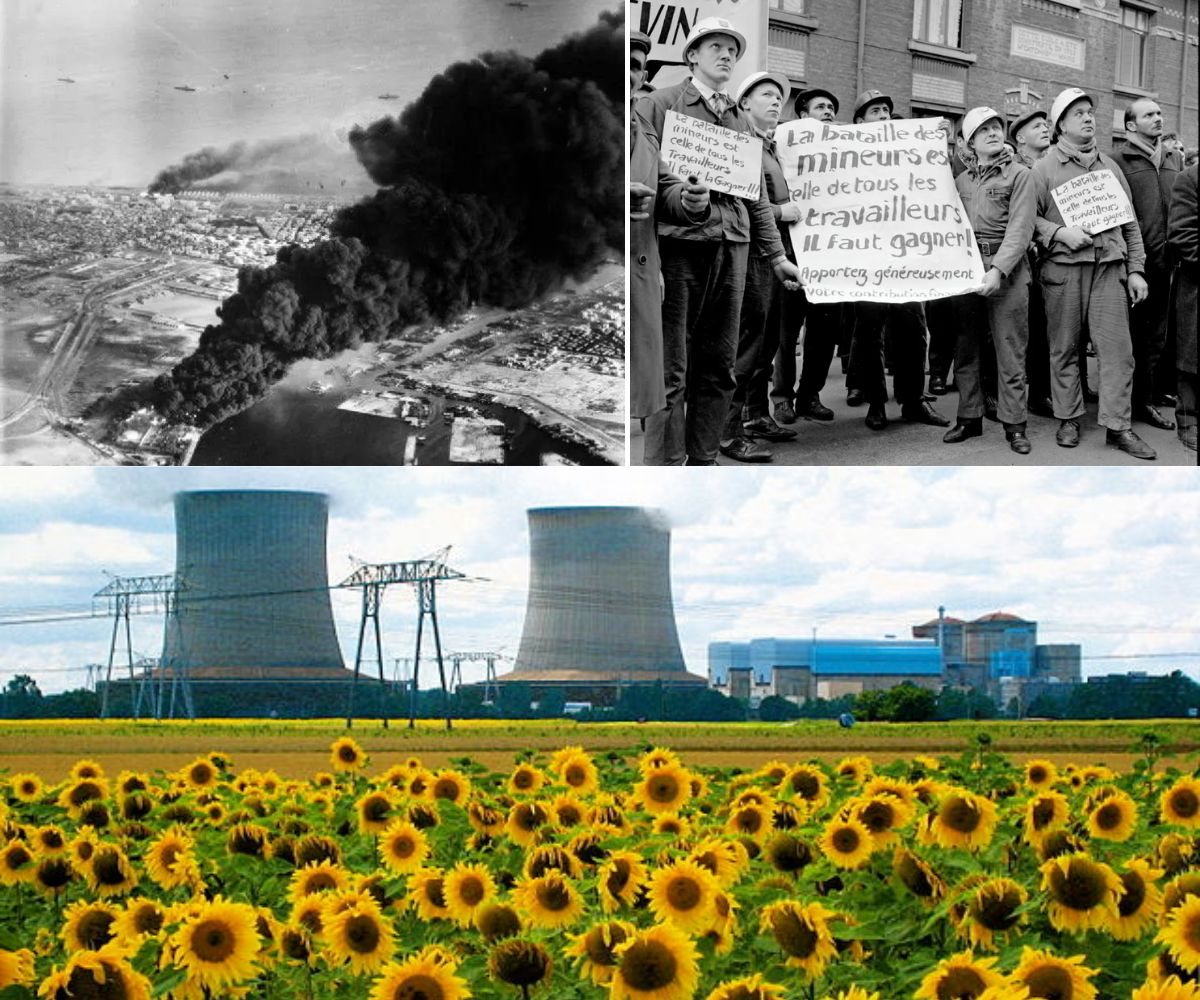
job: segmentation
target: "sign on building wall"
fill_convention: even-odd
[[[762,139],[735,131],[710,122],[668,110],[665,116],[661,149],[662,157],[671,172],[681,177],[695,176],[710,188],[740,197],[756,200],[760,193],[762,170]]]
[[[861,125],[837,125],[803,119],[780,125],[775,134],[776,147],[792,197],[801,207],[800,220],[792,225],[789,233],[809,301],[907,301],[926,300],[971,291],[982,285],[983,271],[973,231],[956,189],[947,152],[945,119],[891,120]]]
[[[1083,72],[1085,65],[1086,40],[1024,25],[1012,24],[1011,29],[1010,55],[1049,63]]]
[[[630,29],[643,31],[651,37],[652,45],[649,61],[649,80],[657,89],[681,81],[687,74],[684,57],[684,43],[696,21],[709,17],[721,17],[730,22],[747,40],[746,51],[737,63],[728,89],[733,92],[741,79],[753,72],[766,68],[767,32],[768,17],[764,0],[696,0],[692,2],[661,2],[657,0],[630,0],[627,12]]]

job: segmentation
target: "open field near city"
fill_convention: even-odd
[[[433,766],[446,766],[452,758],[469,757],[492,768],[508,768],[525,749],[550,752],[566,744],[580,744],[593,754],[653,745],[670,745],[692,766],[733,766],[751,770],[771,759],[835,761],[850,754],[865,754],[883,762],[920,754],[957,754],[974,747],[977,733],[989,735],[992,749],[1022,759],[1041,755],[1059,763],[1100,764],[1126,769],[1135,756],[1131,751],[1142,733],[1153,729],[1172,749],[1163,762],[1193,768],[1200,749],[1200,725],[1180,720],[1121,722],[1021,722],[861,723],[846,731],[830,720],[775,724],[747,723],[625,723],[581,724],[566,720],[524,721],[456,720],[448,733],[442,720],[420,720],[412,731],[404,719],[394,719],[385,731],[376,720],[356,720],[352,732],[380,771],[414,753]],[[200,754],[218,750],[231,755],[237,767],[273,768],[284,777],[301,777],[325,766],[328,742],[344,732],[344,720],[226,720],[150,722],[68,720],[0,723],[0,767],[15,772],[34,769],[50,780],[61,780],[80,755],[97,759],[108,771],[175,769]]]

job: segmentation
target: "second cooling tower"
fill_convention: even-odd
[[[175,496],[177,550],[176,569],[186,588],[180,594],[179,631],[167,641],[166,659],[186,666],[193,678],[314,678],[345,673],[332,615],[326,561],[327,498],[324,494],[292,491],[245,491],[186,491]]]
[[[534,508],[528,512],[531,567],[527,611],[514,670],[499,680],[575,684],[586,683],[605,684],[662,681],[676,684],[705,683],[686,671],[675,622],[670,583],[670,530],[661,512],[631,507]]]

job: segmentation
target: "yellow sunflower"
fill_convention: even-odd
[[[903,800],[890,794],[875,794],[854,800],[847,805],[850,814],[867,828],[871,835],[876,849],[889,847],[898,840],[898,831],[907,826],[915,816],[915,809]]]
[[[602,907],[605,912],[611,913],[620,908],[632,906],[640,889],[648,880],[648,871],[640,853],[622,850],[612,852],[599,870],[597,884]]]
[[[215,993],[257,975],[256,960],[260,946],[256,911],[249,905],[226,901],[218,896],[187,917],[171,939],[173,963],[186,971],[190,982]]]
[[[835,774],[839,780],[855,783],[862,784],[873,774],[873,764],[869,758],[863,756],[845,757],[835,766]]]
[[[582,825],[585,821],[586,807],[583,802],[572,793],[564,793],[557,796],[550,804],[550,808],[553,823],[561,829],[565,830]]]
[[[293,903],[307,896],[332,890],[342,890],[350,885],[350,874],[339,865],[324,861],[310,863],[292,873],[287,898]]]
[[[569,881],[558,872],[552,871],[538,878],[520,880],[512,892],[513,903],[525,915],[532,926],[551,929],[571,926],[582,916],[584,908],[582,898]]]
[[[89,803],[102,801],[108,797],[108,789],[107,782],[101,777],[95,778],[82,778],[73,781],[64,787],[58,798],[58,804],[67,811],[71,818],[75,820],[79,819],[83,810]]]
[[[167,912],[159,902],[148,898],[137,898],[129,901],[112,922],[111,928],[115,938],[132,952],[137,950],[142,941],[159,933],[166,922]]]
[[[874,840],[866,826],[854,818],[835,818],[826,825],[819,841],[819,846],[826,857],[838,867],[846,869],[859,869],[868,862],[875,848]]]
[[[370,1000],[465,1000],[472,995],[465,980],[457,976],[452,968],[426,957],[417,955],[398,962],[393,962],[384,967],[370,994]]]
[[[470,926],[480,908],[490,902],[496,896],[496,886],[489,871],[482,865],[461,863],[445,874],[443,886],[445,904],[451,918],[462,927]]]
[[[990,843],[997,821],[996,807],[989,799],[961,789],[951,790],[939,800],[938,807],[933,819],[932,832],[937,843],[944,848],[964,848],[971,851],[982,849]]]
[[[847,989],[839,991],[836,995],[827,995],[821,1000],[881,1000],[880,994],[877,992],[868,993],[864,988],[853,986]],[[1000,998],[990,997],[987,1000],[1000,1000]]]
[[[11,839],[0,850],[0,884],[11,886],[34,881],[37,864],[36,858],[31,848],[24,840]]]
[[[323,929],[323,938],[326,948],[326,955],[336,962],[348,964],[354,974],[376,974],[390,960],[394,950],[394,937],[391,924],[373,903],[361,903],[327,915]]]
[[[681,860],[652,872],[650,877],[648,894],[649,906],[658,921],[671,923],[687,933],[697,936],[707,930],[714,920],[713,899],[720,886],[714,876],[706,869],[689,860]]]
[[[1133,992],[1130,1000],[1200,1000],[1200,987],[1194,983],[1183,982],[1178,978],[1173,976],[1161,981],[1147,982]]]
[[[1121,791],[1115,791],[1095,805],[1088,814],[1088,831],[1091,838],[1125,842],[1135,833],[1137,821],[1137,806],[1129,795]]]
[[[1117,902],[1123,890],[1121,880],[1109,866],[1093,859],[1085,853],[1076,853],[1051,859],[1041,866],[1042,879],[1041,888],[1049,893],[1048,914],[1051,924],[1057,929],[1074,933],[1089,929],[1109,929],[1118,918]]]
[[[150,985],[148,980],[134,969],[118,949],[110,946],[97,951],[86,951],[73,954],[61,970],[56,966],[38,988],[38,996],[51,1000],[78,1000],[94,997],[106,1000],[150,1000]]]
[[[556,844],[547,844],[532,848],[527,852],[523,870],[524,877],[536,878],[554,869],[574,879],[582,873],[582,865],[578,857],[566,847]]]
[[[904,887],[911,893],[926,902],[932,903],[942,899],[946,892],[945,883],[926,860],[904,847],[897,847],[893,855],[892,867],[893,873]]]
[[[1050,831],[1063,827],[1069,819],[1070,812],[1066,797],[1057,791],[1047,790],[1032,797],[1026,804],[1023,815],[1026,841],[1035,847]]]
[[[493,902],[482,905],[476,910],[474,920],[475,926],[488,944],[522,933],[523,926],[519,915],[515,909],[507,904]]]
[[[506,834],[512,841],[522,847],[528,847],[538,841],[541,829],[551,823],[551,815],[548,809],[539,802],[526,801],[515,804],[510,810],[505,827]]]
[[[1118,917],[1111,926],[1110,933],[1118,940],[1129,941],[1139,939],[1157,920],[1163,904],[1163,894],[1155,882],[1163,876],[1163,870],[1151,868],[1145,860],[1135,858],[1126,862],[1124,871],[1118,874],[1122,884],[1122,892],[1118,900]]]
[[[1192,866],[1192,859],[1196,852],[1197,844],[1190,838],[1180,833],[1168,833],[1159,838],[1155,848],[1155,858],[1166,874],[1173,876],[1179,874]]]
[[[164,830],[149,847],[144,859],[145,868],[150,877],[160,888],[169,889],[188,884],[189,873],[187,861],[190,857],[194,844],[192,838],[183,828],[176,826]]]
[[[634,786],[633,794],[635,799],[645,811],[653,815],[679,812],[691,797],[690,776],[686,769],[678,765],[670,765],[662,768],[643,769],[642,780]]]
[[[415,907],[420,919],[427,922],[436,919],[450,919],[450,914],[447,908],[444,890],[444,872],[439,868],[421,868],[411,874],[409,880],[409,892],[405,899],[407,905]]]
[[[685,839],[691,834],[691,825],[687,818],[674,813],[664,813],[657,815],[651,827],[654,834],[667,836],[677,839]]]
[[[471,783],[469,777],[456,770],[446,769],[437,772],[431,786],[431,795],[434,800],[443,799],[460,806],[469,798],[471,791]]]
[[[518,939],[509,939],[502,941],[493,947],[488,957],[488,971],[492,979],[520,988],[526,997],[530,988],[538,986],[549,978],[553,964],[549,954],[540,943]],[[405,997],[397,1000],[409,1000]]]
[[[354,772],[362,769],[368,764],[368,756],[353,738],[347,736],[338,738],[331,744],[330,753],[331,764],[335,771],[346,772]]]
[[[199,757],[180,771],[180,778],[186,786],[194,790],[215,788],[219,784],[220,776],[218,770],[209,758]]]
[[[32,883],[39,892],[45,895],[54,897],[66,888],[75,876],[75,872],[65,855],[54,855],[41,858],[34,872]]]
[[[996,950],[996,937],[1003,939],[1024,919],[1017,911],[1028,900],[1028,894],[1022,886],[1009,878],[991,878],[971,887],[961,902],[961,915],[957,923],[958,933],[974,947]]]
[[[118,846],[103,843],[95,849],[84,872],[90,888],[96,894],[102,896],[111,896],[122,895],[132,890],[138,881],[137,875],[128,859]]]
[[[113,941],[115,937],[114,923],[120,913],[116,907],[104,901],[80,900],[68,907],[64,913],[64,921],[60,934],[69,951],[98,950]]]
[[[837,953],[829,923],[835,913],[817,903],[803,904],[785,899],[764,907],[760,915],[760,930],[770,932],[785,955],[785,965],[803,969],[809,982],[819,978],[829,962]]]
[[[726,832],[735,836],[746,837],[759,841],[770,835],[773,829],[772,819],[773,803],[769,802],[765,804],[760,804],[749,802],[738,805],[732,809],[725,825]]]
[[[682,767],[681,761],[677,754],[671,749],[662,747],[656,747],[640,756],[638,763],[638,768],[643,774],[649,771],[672,767]]]
[[[689,859],[709,871],[721,886],[727,888],[735,885],[749,867],[750,859],[744,845],[738,841],[721,838],[707,838],[695,846],[689,854]]]
[[[571,944],[564,949],[564,955],[572,957],[579,968],[580,979],[590,979],[593,984],[600,986],[610,984],[617,962],[615,948],[637,933],[635,927],[628,922],[612,920],[597,924],[584,933],[570,937]]]
[[[1186,776],[1176,781],[1173,785],[1162,793],[1160,800],[1160,817],[1163,822],[1194,829],[1200,827],[1200,780]]]
[[[1040,792],[1048,789],[1058,780],[1058,770],[1053,762],[1043,759],[1031,759],[1025,763],[1024,768],[1025,782],[1028,787]]]
[[[978,1000],[985,990],[991,987],[1000,987],[1004,985],[1004,979],[991,968],[998,961],[994,958],[983,958],[975,959],[971,950],[955,954],[943,960],[923,978],[920,988],[913,995],[915,1000]]]
[[[546,777],[538,768],[528,763],[520,763],[515,766],[508,780],[507,787],[509,794],[514,795],[529,796],[537,794],[545,783]]]
[[[71,780],[80,780],[103,779],[105,775],[102,765],[91,759],[80,759],[72,765],[69,773]]]
[[[26,949],[12,950],[0,949],[0,991],[10,986],[24,986],[31,985],[35,976],[33,951]]]
[[[393,872],[404,874],[419,870],[429,856],[430,848],[425,834],[414,825],[406,820],[394,820],[383,832],[376,847],[384,865]]]
[[[791,874],[799,871],[811,863],[814,857],[812,848],[805,840],[788,832],[779,832],[767,842],[763,849],[764,856],[776,870]]]
[[[696,946],[679,930],[669,925],[658,925],[630,936],[616,947],[616,964],[610,985],[609,1000],[691,1000],[698,984],[698,967]]]
[[[782,995],[787,987],[777,984],[765,982],[760,974],[756,973],[748,977],[723,982],[719,984],[709,993],[707,1000],[782,1000]]]
[[[1200,896],[1200,871],[1187,871],[1177,875],[1166,885],[1163,896],[1163,910],[1168,913],[1191,896]]]
[[[1200,896],[1190,896],[1164,916],[1162,928],[1155,940],[1166,945],[1173,959],[1180,967],[1194,974],[1200,969]]]
[[[30,836],[30,845],[39,858],[63,855],[67,854],[69,849],[68,839],[60,826],[49,824],[34,829]]]
[[[389,789],[375,789],[367,792],[356,801],[355,808],[359,833],[367,835],[376,835],[382,833],[395,818],[394,813],[396,802]]]
[[[1080,955],[1069,958],[1058,957],[1047,951],[1024,947],[1020,963],[1010,976],[1012,984],[1027,987],[1030,1000],[1037,998],[1052,998],[1056,1000],[1095,1000],[1098,992],[1088,981],[1097,972],[1084,966],[1085,957]]]
[[[31,773],[19,773],[14,775],[8,780],[9,787],[14,797],[20,802],[27,804],[34,803],[40,799],[44,790],[43,782],[38,775]]]
[[[595,764],[589,755],[580,748],[576,747],[575,752],[557,762],[552,759],[550,767],[557,776],[560,783],[571,789],[574,794],[587,796],[599,789],[599,775]]]

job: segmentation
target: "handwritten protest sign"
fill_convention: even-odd
[[[1067,226],[1079,226],[1090,236],[1135,220],[1130,202],[1114,174],[1108,169],[1087,173],[1071,179],[1051,190],[1051,194]]]
[[[695,176],[711,189],[750,199],[759,199],[762,168],[762,139],[669,110],[665,116],[661,152],[669,170],[681,177]]]
[[[809,301],[924,301],[973,290],[982,284],[983,270],[971,225],[952,177],[943,119],[901,120],[849,126],[803,119],[781,125],[775,132],[776,147],[792,197],[800,209],[799,220],[790,226],[790,236]]]

